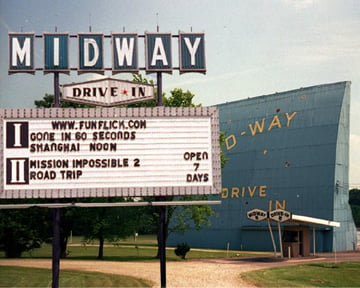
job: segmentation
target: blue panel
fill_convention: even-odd
[[[34,62],[34,33],[9,33],[9,73],[26,72],[31,73],[35,73]]]
[[[348,180],[349,112],[349,81],[317,86],[227,103],[219,105],[220,129],[226,136],[225,156],[229,159],[222,171],[222,181],[223,189],[221,195],[209,198],[222,200],[222,204],[213,207],[215,213],[211,220],[212,226],[202,232],[207,233],[223,230],[222,234],[212,238],[212,248],[224,247],[224,235],[229,239],[242,239],[232,244],[232,248],[258,250],[271,249],[271,240],[261,241],[267,226],[267,221],[257,222],[247,219],[246,212],[256,208],[268,211],[279,208],[287,210],[295,214],[337,221],[341,223],[341,228],[316,227],[324,231],[317,239],[317,251],[342,250],[351,250],[356,239],[355,228],[348,202]],[[204,238],[198,237],[193,244],[201,248]],[[193,240],[193,230],[184,234]],[[169,241],[177,240],[174,236]]]
[[[92,72],[103,73],[103,34],[78,34],[79,46],[79,73]]]
[[[136,72],[139,70],[138,65],[138,38],[137,34],[113,34],[113,73],[126,72]]]
[[[147,73],[156,72],[163,72],[172,73],[172,67],[171,44],[171,33],[145,33],[146,55],[146,60],[145,58],[146,65],[146,69]]]
[[[205,45],[204,34],[198,33],[179,33],[179,40],[180,68],[180,73],[191,72],[199,72],[204,73],[206,72],[205,57]]]
[[[69,35],[67,34],[53,33],[55,34],[44,34],[44,48],[45,62],[44,69],[48,71],[54,71],[69,72],[69,47],[68,43]]]

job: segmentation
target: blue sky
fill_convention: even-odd
[[[360,188],[360,115],[360,35],[360,1],[356,0],[209,0],[184,0],[180,1],[164,0],[143,1],[134,0],[0,0],[0,108],[34,108],[34,100],[40,99],[47,93],[53,93],[53,75],[44,75],[39,70],[36,75],[24,74],[8,75],[8,32],[34,32],[38,34],[55,31],[75,34],[79,32],[88,32],[91,25],[92,31],[107,34],[113,32],[136,32],[143,35],[145,31],[155,32],[158,23],[160,31],[178,34],[179,31],[205,32],[207,74],[187,74],[181,75],[176,71],[171,75],[163,75],[164,93],[178,87],[193,92],[196,96],[194,101],[205,106],[309,86],[348,80],[352,82],[350,154],[350,186]],[[74,71],[69,75],[60,75],[60,84],[83,81],[97,77],[96,73],[79,76]],[[35,67],[43,67],[43,53],[41,40],[35,43]],[[72,49],[70,59],[71,67],[77,67],[77,49]],[[111,66],[110,45],[105,55],[105,65]],[[116,78],[131,79],[131,75],[120,75]],[[176,49],[173,53],[174,67],[177,61]],[[105,76],[111,76],[111,72],[107,71]],[[141,42],[138,52],[142,53]]]

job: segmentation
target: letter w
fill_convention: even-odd
[[[257,130],[260,132],[258,133],[263,133],[264,127],[264,123],[265,119],[262,119],[261,124],[261,126],[258,121],[255,121],[254,127],[253,128],[252,124],[250,124],[248,125],[251,133],[252,135],[253,136],[257,134]]]
[[[127,38],[123,38],[122,41],[121,46],[120,43],[120,38],[116,38],[115,41],[116,49],[118,57],[118,60],[119,66],[124,66],[125,58],[128,66],[132,66],[133,57],[134,43],[134,38],[130,38],[129,41],[131,43],[128,43]]]

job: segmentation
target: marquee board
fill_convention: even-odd
[[[158,107],[154,108],[100,108],[78,109],[61,108],[43,109],[0,109],[1,154],[0,198],[54,198],[158,196],[212,194],[221,192],[221,175],[218,112],[216,107],[177,108]]]

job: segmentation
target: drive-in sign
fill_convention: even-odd
[[[285,210],[281,209],[275,209],[277,210],[270,211],[269,214],[269,218],[274,221],[279,222],[283,222],[287,221],[291,219],[291,213]]]
[[[150,84],[140,83],[115,79],[108,78],[97,80],[79,83],[67,84],[62,86],[62,100],[68,101],[93,105],[110,107],[113,106],[142,102],[154,99],[154,86]]]

